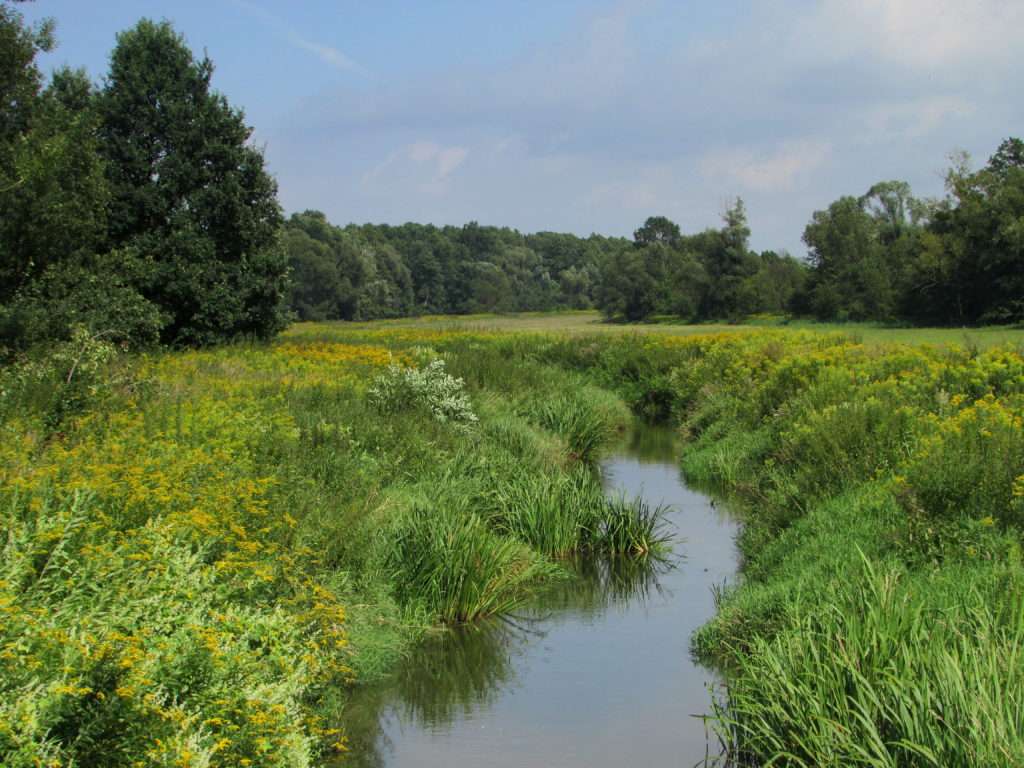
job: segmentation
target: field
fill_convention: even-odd
[[[1024,522],[1024,331],[979,329],[960,347],[962,331],[649,325],[638,328],[597,324],[591,313],[554,316],[442,318],[362,324],[298,325],[271,344],[131,356],[82,335],[42,359],[26,360],[0,373],[0,508],[4,538],[0,582],[0,763],[12,766],[307,766],[345,749],[345,691],[384,675],[428,628],[511,610],[540,585],[565,576],[559,560],[572,553],[645,559],[660,547],[656,523],[631,504],[606,501],[590,468],[608,441],[636,415],[673,425],[687,442],[681,465],[688,479],[730,496],[744,511],[745,582],[720,596],[718,617],[693,638],[694,650],[727,670],[730,692],[717,703],[717,728],[739,765],[1024,765],[1024,614],[1021,533]]]
[[[414,328],[440,330],[588,334],[608,333],[619,334],[645,333],[684,336],[744,332],[767,328],[820,333],[839,333],[866,344],[954,345],[981,348],[1005,344],[1024,345],[1024,327],[1002,326],[985,326],[965,328],[922,328],[891,326],[874,323],[819,323],[807,321],[788,321],[780,317],[768,316],[751,318],[746,324],[681,324],[668,318],[644,324],[624,324],[604,322],[600,314],[594,310],[552,313],[525,313],[505,315],[425,316],[420,318],[379,321],[366,326],[378,328]],[[305,334],[318,325],[308,323],[293,327],[293,333]]]

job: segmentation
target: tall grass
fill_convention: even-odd
[[[463,622],[510,611],[525,600],[540,580],[558,576],[558,569],[521,542],[494,532],[479,516],[462,506],[452,504],[438,507],[415,506],[400,520],[388,557],[392,581],[399,599],[408,602],[423,601],[432,614],[447,622]]]
[[[520,475],[512,482],[495,487],[487,496],[489,521],[496,529],[507,533],[548,555],[563,556],[573,552],[592,549],[598,540],[600,522],[604,508],[604,495],[592,472],[585,468],[579,467],[568,474],[534,473]]]
[[[593,463],[621,425],[613,422],[608,413],[584,399],[579,392],[574,394],[557,396],[537,403],[533,406],[532,415],[541,426],[565,438],[571,458],[586,463]]]
[[[587,467],[578,466],[568,474],[551,475],[543,473],[519,475],[511,482],[495,487],[487,496],[488,517],[492,526],[549,555],[559,557],[586,552],[640,557],[662,553],[668,548],[671,537],[665,521],[667,508],[649,505],[640,498],[607,497],[595,472]]]
[[[1024,604],[999,589],[1010,584],[979,583],[977,572],[936,579],[913,578],[887,567],[874,568],[865,560],[862,568],[820,608],[800,613],[791,625],[771,639],[757,639],[749,653],[737,657],[739,668],[730,678],[727,695],[717,708],[720,729],[739,764],[806,766],[870,766],[878,768],[905,766],[1011,766],[1024,764]],[[1011,585],[1020,590],[1019,574]]]
[[[665,554],[672,536],[665,518],[669,509],[661,505],[651,505],[641,497],[629,498],[623,495],[606,499],[596,538],[601,551],[614,555],[648,556]]]

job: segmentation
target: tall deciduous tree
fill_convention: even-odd
[[[815,314],[821,319],[885,319],[891,315],[893,308],[892,280],[880,241],[878,222],[863,208],[858,198],[843,196],[824,210],[815,211],[803,235],[814,271],[812,278],[810,303]]]
[[[103,145],[111,194],[108,246],[133,248],[151,264],[141,292],[170,317],[161,335],[167,343],[205,344],[240,335],[270,336],[283,327],[288,262],[276,243],[281,219],[274,180],[266,173],[262,153],[247,144],[251,131],[240,112],[209,87],[214,65],[205,57],[198,61],[170,24],[144,20],[118,36],[107,81],[100,98]]]

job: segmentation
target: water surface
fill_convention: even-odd
[[[644,427],[601,465],[608,492],[643,496],[650,504],[667,504],[676,539],[670,564],[642,569],[627,560],[575,563],[576,578],[550,591],[513,616],[459,628],[424,642],[388,685],[362,690],[348,709],[352,752],[347,765],[432,768],[443,766],[598,768],[605,766],[695,766],[718,754],[718,745],[699,716],[707,713],[716,673],[697,664],[688,651],[691,633],[713,615],[712,586],[733,578],[736,571],[735,522],[706,496],[683,485],[670,433]]]

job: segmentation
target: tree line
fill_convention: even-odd
[[[598,308],[609,318],[636,322],[657,315],[696,320],[739,317],[758,312],[783,312],[807,281],[807,265],[787,255],[771,252],[755,253],[748,248],[749,230],[741,199],[725,213],[723,228],[685,237],[676,224],[663,217],[651,217],[629,238],[544,232],[524,234],[512,229],[470,223],[461,227],[422,224],[333,226],[320,211],[308,211],[291,216],[284,224],[284,243],[292,271],[291,306],[300,320],[361,320],[435,313],[511,312]]]
[[[597,308],[609,319],[638,322],[662,315],[688,321],[739,320],[756,313],[793,314],[827,320],[869,320],[940,324],[1009,323],[1024,321],[1024,142],[1007,138],[980,171],[972,171],[965,155],[957,156],[947,175],[947,194],[939,200],[916,199],[905,181],[881,181],[859,196],[845,196],[813,214],[803,234],[808,258],[749,248],[750,231],[743,202],[738,199],[725,211],[721,226],[686,235],[667,217],[651,216],[628,238],[543,232],[530,234],[471,222],[461,227],[414,224],[337,226],[316,210],[283,217],[275,185],[240,110],[211,88],[212,61],[196,57],[169,23],[144,20],[117,36],[106,78],[97,86],[82,70],[63,68],[44,79],[35,58],[55,45],[52,22],[28,26],[10,2],[0,1],[0,352],[9,354],[46,340],[66,338],[77,325],[115,341],[137,344],[205,345],[241,337],[270,338],[292,320],[365,320],[433,313],[507,312]]]
[[[471,223],[459,228],[414,224],[333,226],[321,212],[307,211],[286,220],[284,242],[292,272],[291,307],[301,320],[371,319],[433,313],[503,312],[597,308],[609,319],[636,322],[661,316],[695,322],[715,320],[738,321],[757,313],[811,317],[824,321],[872,321],[948,325],[1024,322],[1024,141],[1008,137],[981,170],[971,171],[965,154],[956,155],[946,178],[947,195],[941,199],[916,199],[906,181],[881,181],[859,196],[844,196],[813,214],[802,235],[809,252],[805,260],[772,251],[756,252],[749,247],[750,231],[743,202],[739,199],[724,212],[722,227],[688,235],[665,216],[649,217],[631,239],[543,232],[532,234]]]

